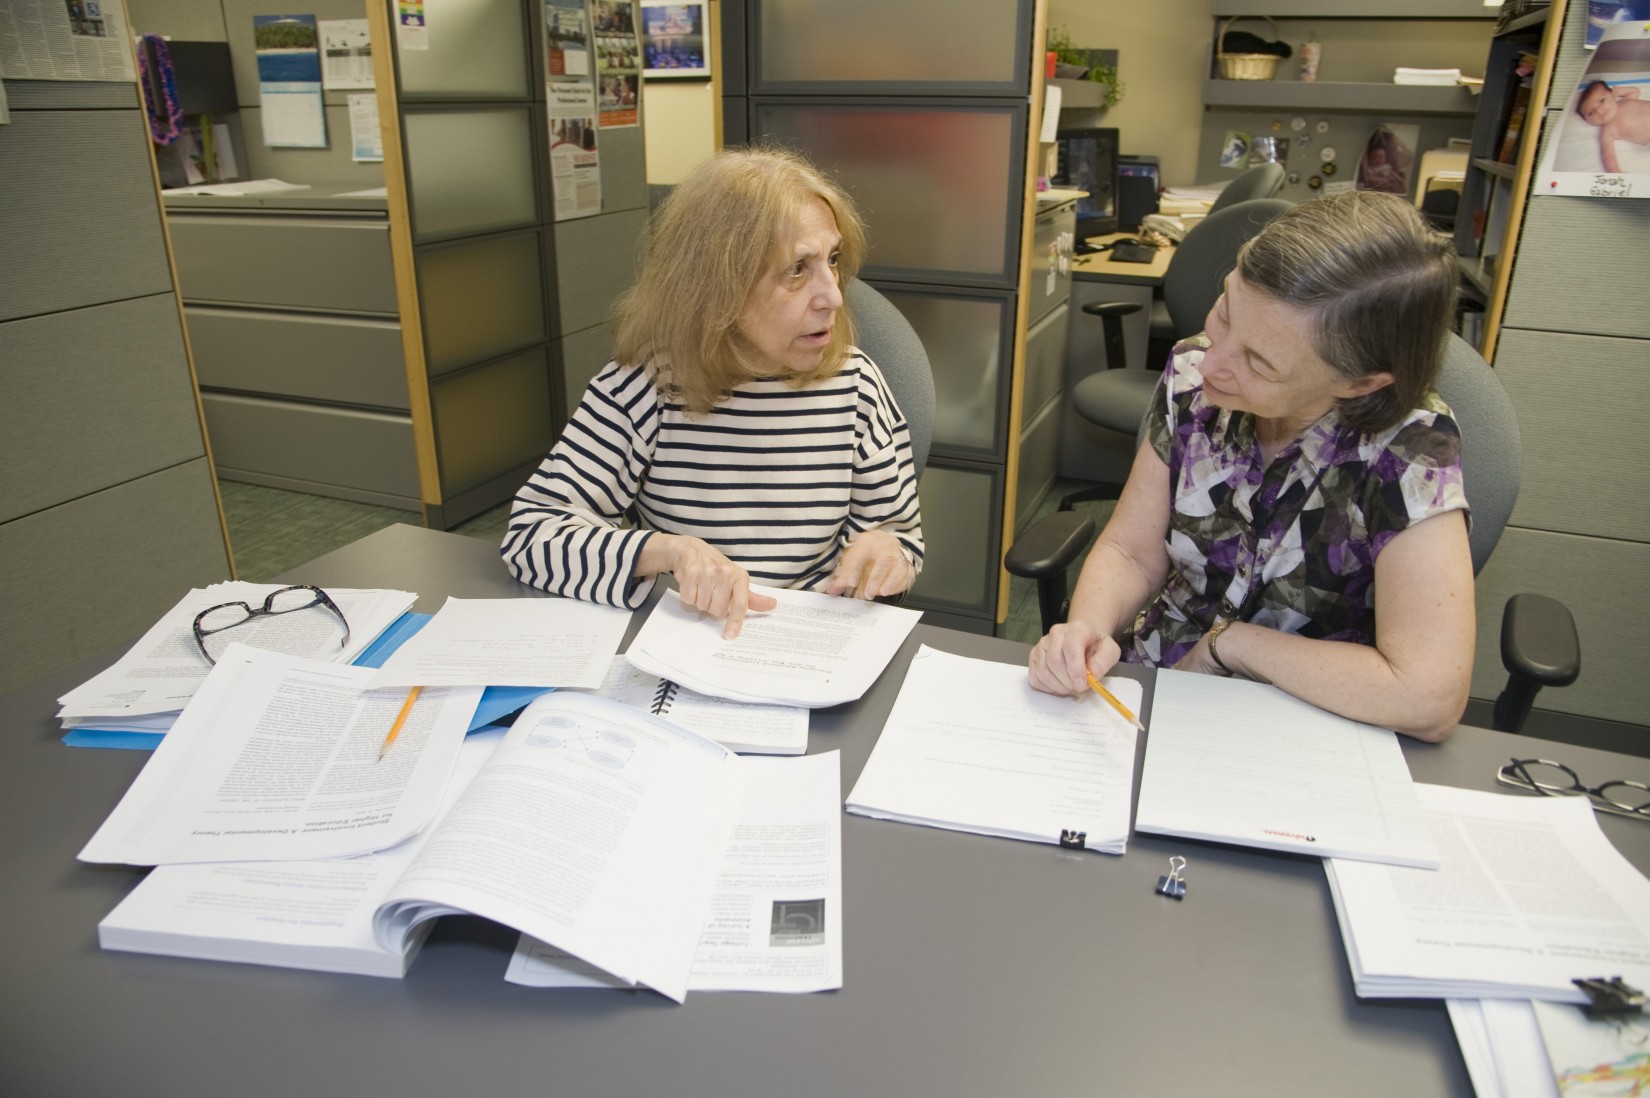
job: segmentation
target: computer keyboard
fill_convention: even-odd
[[[1157,249],[1148,245],[1136,243],[1120,243],[1113,246],[1109,252],[1109,258],[1115,262],[1152,263],[1157,255]]]

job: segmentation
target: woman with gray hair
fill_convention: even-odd
[[[800,156],[777,149],[740,149],[720,152],[681,181],[655,215],[644,238],[639,278],[617,307],[614,360],[593,379],[560,439],[515,499],[501,555],[517,579],[560,595],[624,607],[641,606],[658,574],[671,573],[686,604],[725,621],[724,635],[736,637],[748,610],[773,609],[773,599],[751,592],[751,582],[871,599],[905,592],[921,567],[923,545],[909,429],[882,373],[856,346],[842,291],[866,252],[863,226],[848,195]]]
[[[1473,582],[1456,423],[1434,390],[1452,317],[1458,277],[1453,248],[1402,199],[1370,191],[1309,200],[1274,220],[1244,247],[1202,334],[1175,346],[1124,491],[1080,575],[1067,623],[1053,627],[1030,654],[1030,683],[1041,691],[1076,696],[1118,660],[1267,681],[1319,707],[1428,740],[1446,738],[1465,707],[1474,652]]]

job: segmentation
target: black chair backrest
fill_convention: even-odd
[[[1291,208],[1293,203],[1279,199],[1258,199],[1235,204],[1207,216],[1191,228],[1177,247],[1164,276],[1163,294],[1177,340],[1202,331],[1205,319],[1222,292],[1225,278],[1233,268],[1238,251],[1271,220]]]
[[[920,339],[906,317],[876,289],[856,278],[848,284],[845,295],[856,331],[856,343],[881,369],[909,425],[916,474],[920,477],[930,449],[936,412],[935,391],[930,361]]]
[[[1516,502],[1521,476],[1521,439],[1517,416],[1510,398],[1497,374],[1474,349],[1457,335],[1449,335],[1437,390],[1454,414],[1462,435],[1462,463],[1464,484],[1472,516],[1470,543],[1475,573],[1481,570],[1496,546]]]
[[[1283,186],[1286,176],[1286,170],[1282,164],[1271,162],[1253,167],[1240,174],[1224,187],[1209,208],[1211,214],[1240,202],[1273,197]]]

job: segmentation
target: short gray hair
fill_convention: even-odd
[[[1460,273],[1451,239],[1431,228],[1414,207],[1400,197],[1363,190],[1311,199],[1273,220],[1241,249],[1235,269],[1245,283],[1282,302],[1307,310],[1314,319],[1314,350],[1333,369],[1351,381],[1389,371],[1394,383],[1365,395],[1340,401],[1342,421],[1363,431],[1382,431],[1398,424],[1436,384],[1455,309]]]

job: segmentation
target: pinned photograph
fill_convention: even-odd
[[[1604,197],[1650,197],[1650,23],[1613,24],[1606,30],[1576,86],[1569,93],[1547,146],[1536,188],[1536,193]]]

